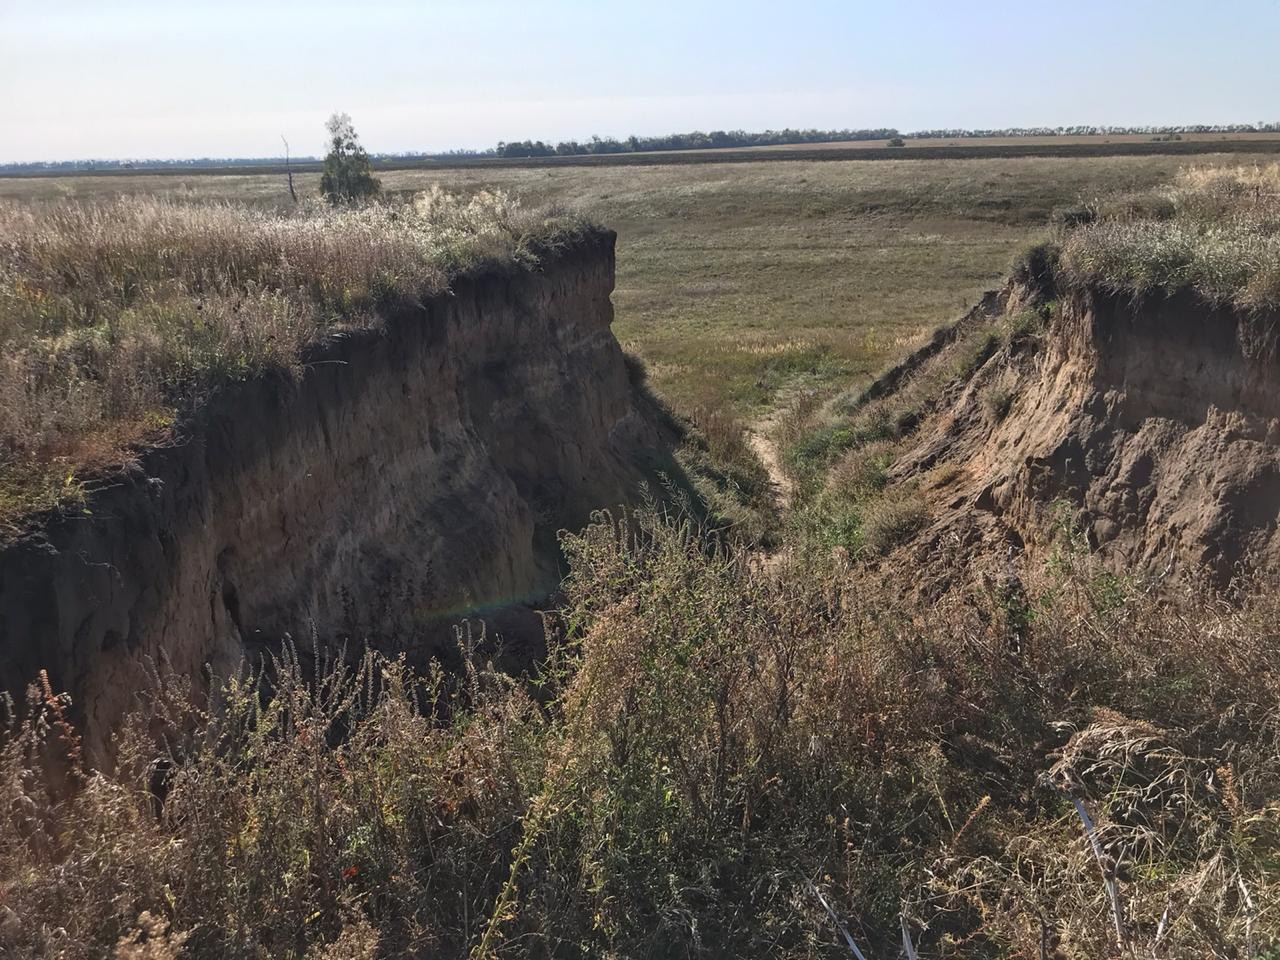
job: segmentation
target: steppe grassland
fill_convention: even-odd
[[[1168,182],[1184,165],[1249,164],[1269,158],[1236,155],[1181,158],[1175,156],[818,162],[794,160],[752,163],[626,167],[484,168],[396,171],[381,174],[386,191],[421,191],[435,184],[466,192],[488,187],[508,191],[532,205],[550,202],[570,207],[619,232],[616,332],[626,347],[646,360],[656,389],[682,412],[719,410],[755,419],[787,394],[803,388],[833,393],[857,385],[1001,280],[1016,252],[1042,235],[1053,209]],[[272,205],[287,200],[282,176],[138,176],[0,180],[0,196],[36,200],[138,193],[164,194]],[[318,190],[315,175],[295,177],[301,193]]]

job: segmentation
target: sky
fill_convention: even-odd
[[[286,136],[295,155],[323,153],[325,117],[347,111],[371,153],[490,147],[500,140],[561,139],[726,129],[895,127],[904,131],[923,128],[1252,122],[1280,120],[1280,0],[1155,0],[972,2],[968,0],[705,0],[618,2],[611,0],[277,0],[0,0],[0,162],[97,158],[163,158],[279,155]]]

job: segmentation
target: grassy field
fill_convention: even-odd
[[[1182,134],[1174,141],[1161,136],[1137,134],[930,138],[906,138],[900,143],[885,139],[686,149],[650,150],[528,157],[466,156],[374,156],[371,160],[375,172],[411,171],[434,172],[451,169],[485,169],[712,164],[752,162],[759,160],[893,160],[902,158],[943,160],[1054,157],[1081,159],[1106,156],[1201,155],[1216,153],[1280,153],[1280,133],[1256,132],[1233,134]],[[131,167],[121,166],[99,167],[87,175],[108,178],[154,175],[165,177],[270,175],[284,176],[288,168],[283,160],[265,158],[230,163],[213,160],[159,166],[144,160]],[[18,178],[82,177],[87,174],[71,169],[4,171],[2,176]],[[292,169],[295,174],[319,172],[323,164],[318,159],[294,159]]]
[[[942,146],[1000,147],[1021,145],[1048,146],[1088,146],[1102,144],[1130,144],[1158,142],[1152,134],[1117,134],[1104,136],[1098,135],[1024,136],[1014,137],[906,138],[904,148]],[[1265,132],[1254,133],[1185,133],[1179,135],[1179,142],[1207,143],[1229,141],[1280,142],[1280,134]],[[826,148],[862,149],[888,146],[888,140],[861,140],[819,144],[773,145],[745,148],[764,152]]]
[[[497,186],[535,203],[560,202],[619,231],[616,331],[626,346],[647,360],[657,390],[681,410],[726,409],[747,419],[762,415],[782,395],[807,387],[827,391],[855,386],[1001,280],[1015,252],[1041,235],[1052,209],[1118,191],[1142,190],[1168,180],[1190,160],[1169,156],[852,162],[776,162],[634,167],[494,168],[387,172],[381,177],[388,192],[417,191],[436,183],[461,191]],[[0,180],[0,197],[34,200],[141,193],[277,204],[287,199],[281,176],[137,176]],[[1259,156],[1196,157],[1198,163],[1251,163]],[[317,177],[297,177],[300,191],[315,193]]]

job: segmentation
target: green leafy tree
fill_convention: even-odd
[[[375,196],[380,190],[380,181],[372,175],[369,157],[360,142],[349,115],[345,113],[334,113],[326,123],[329,140],[329,151],[325,158],[321,182],[321,192],[330,203],[337,204]]]

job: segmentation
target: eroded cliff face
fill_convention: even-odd
[[[910,452],[894,468],[895,479],[921,481],[936,519],[914,548],[924,553],[948,543],[991,556],[1037,550],[1064,518],[1074,523],[1118,570],[1206,574],[1222,585],[1247,566],[1280,567],[1280,359],[1280,316],[1242,313],[1188,293],[1136,301],[1095,291],[1076,290],[1061,295],[1044,330],[1010,338],[967,381],[952,386]],[[1033,294],[1016,288],[1008,299],[1007,316],[1026,309]]]
[[[149,663],[162,661],[196,678],[236,671],[248,647],[292,637],[301,644],[342,642],[427,651],[450,635],[449,625],[463,616],[512,608],[547,596],[559,582],[556,530],[582,526],[592,510],[635,501],[668,439],[638,406],[619,345],[611,332],[614,236],[603,231],[533,270],[489,271],[456,281],[451,295],[395,310],[377,330],[346,335],[314,349],[298,379],[276,376],[230,386],[202,407],[169,446],[144,452],[137,468],[103,481],[81,512],[54,516],[33,533],[0,549],[0,689],[19,690],[47,668],[54,688],[70,690],[95,752],[144,682]]]

